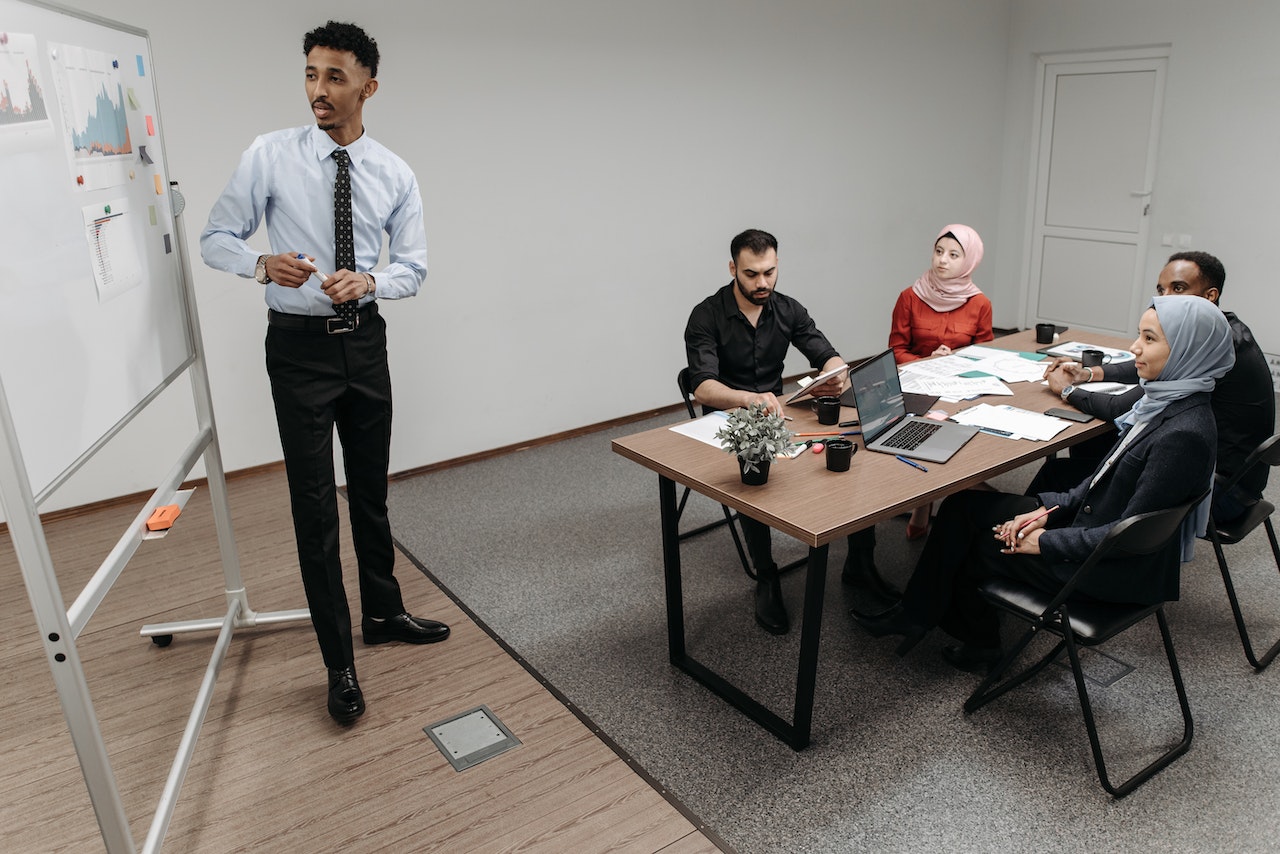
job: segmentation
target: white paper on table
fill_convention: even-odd
[[[953,402],[983,395],[1011,395],[1014,393],[996,377],[988,376],[972,378],[956,377],[924,377],[911,375],[902,377],[902,387],[905,392],[934,396]]]
[[[1110,381],[1098,381],[1074,386],[1077,389],[1097,393],[1113,395],[1119,395],[1131,389],[1136,387],[1136,384],[1127,384]],[[1048,381],[1040,383],[1047,387]]]
[[[668,429],[705,443],[723,451],[720,440],[715,437],[715,433],[727,423],[727,414],[722,411],[715,411],[699,418],[683,422]]]
[[[975,369],[975,361],[954,354],[936,358],[918,360],[899,366],[899,377],[911,376],[934,377],[954,377]]]
[[[959,423],[1011,433],[1011,437],[1023,437],[1039,441],[1047,441],[1071,425],[1063,420],[1008,405],[993,406],[985,403],[975,405],[952,416],[952,420]]]
[[[726,450],[715,435],[727,422],[727,413],[723,411],[715,411],[699,418],[679,423],[669,428],[670,430],[697,440],[722,451]],[[778,456],[782,458],[794,458],[804,451],[806,446],[802,445],[794,445],[784,451],[780,451]]]
[[[1108,363],[1117,363],[1131,360],[1135,357],[1128,351],[1114,348],[1074,341],[1059,343],[1044,351],[1047,355],[1067,357],[1079,362],[1081,353],[1088,349],[1096,349],[1102,351],[1108,358]]]
[[[970,370],[979,371],[995,376],[1006,382],[1038,382],[1044,378],[1045,365],[1041,362],[1029,360],[1016,354],[1004,354],[996,357],[985,358],[973,363]]]
[[[1002,349],[980,345],[969,345],[959,350],[953,351],[953,355],[979,360],[987,358],[1000,357],[1004,357],[1012,355],[1017,355],[1017,351],[1010,351]]]

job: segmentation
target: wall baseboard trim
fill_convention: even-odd
[[[614,428],[683,410],[683,403],[676,403],[522,442],[483,451],[389,474],[389,482],[445,470],[483,460],[499,457]],[[43,524],[75,518],[102,510],[143,503],[151,493],[144,491],[41,514]],[[284,470],[284,461],[276,461],[226,473],[227,480]],[[182,483],[182,488],[207,487],[207,477]],[[8,524],[0,521],[0,536],[8,536]],[[793,382],[802,375],[784,378],[784,383]]]
[[[94,512],[132,505],[141,507],[153,491],[143,491],[40,514],[42,524],[77,518]],[[227,481],[274,471],[284,472],[284,461],[275,461],[226,473],[225,477]],[[207,477],[183,482],[180,489],[207,487],[208,483]],[[0,536],[8,536],[8,526],[6,522],[0,522]]]
[[[389,480],[394,481],[453,468],[470,463],[502,456],[567,440],[663,415],[684,410],[684,404],[674,404],[573,429],[523,442],[491,449],[390,474]]]

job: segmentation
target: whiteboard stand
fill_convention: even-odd
[[[64,604],[3,384],[0,377],[0,497],[53,678],[108,854],[133,854],[137,852],[88,689],[75,641],[144,538],[147,519],[157,507],[169,504],[200,458],[204,460],[224,574],[227,612],[219,618],[145,626],[140,632],[159,646],[168,646],[173,634],[217,629],[219,633],[156,809],[142,852],[159,852],[213,694],[213,688],[236,629],[310,619],[307,608],[258,614],[251,609],[242,580],[212,408],[212,403],[181,214],[183,202],[175,188],[172,195],[177,250],[181,266],[180,283],[194,356],[187,363],[198,422],[194,437],[69,609]],[[126,417],[126,423],[159,393],[159,388]],[[180,368],[164,385],[183,373]]]

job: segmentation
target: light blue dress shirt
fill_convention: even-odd
[[[334,234],[333,188],[338,167],[331,155],[337,146],[327,133],[313,125],[260,135],[244,153],[237,168],[213,208],[200,239],[203,261],[213,268],[252,278],[260,252],[246,243],[265,216],[272,253],[304,253],[315,258],[314,265],[326,274],[334,271]],[[421,198],[417,181],[406,162],[365,134],[346,148],[349,155],[357,271],[375,274],[376,294],[360,298],[361,306],[376,298],[397,299],[416,295],[427,273],[427,250]],[[287,288],[271,282],[265,289],[265,300],[270,309],[291,314],[333,316],[333,302],[323,292],[315,275],[299,288]],[[384,230],[388,237],[388,265],[379,271],[374,269],[380,258]]]

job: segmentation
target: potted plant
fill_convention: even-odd
[[[725,451],[736,455],[740,464],[743,484],[756,485],[767,483],[770,464],[777,455],[789,449],[793,436],[781,414],[771,414],[763,404],[757,403],[747,408],[738,408],[727,413],[726,423],[715,434]]]

